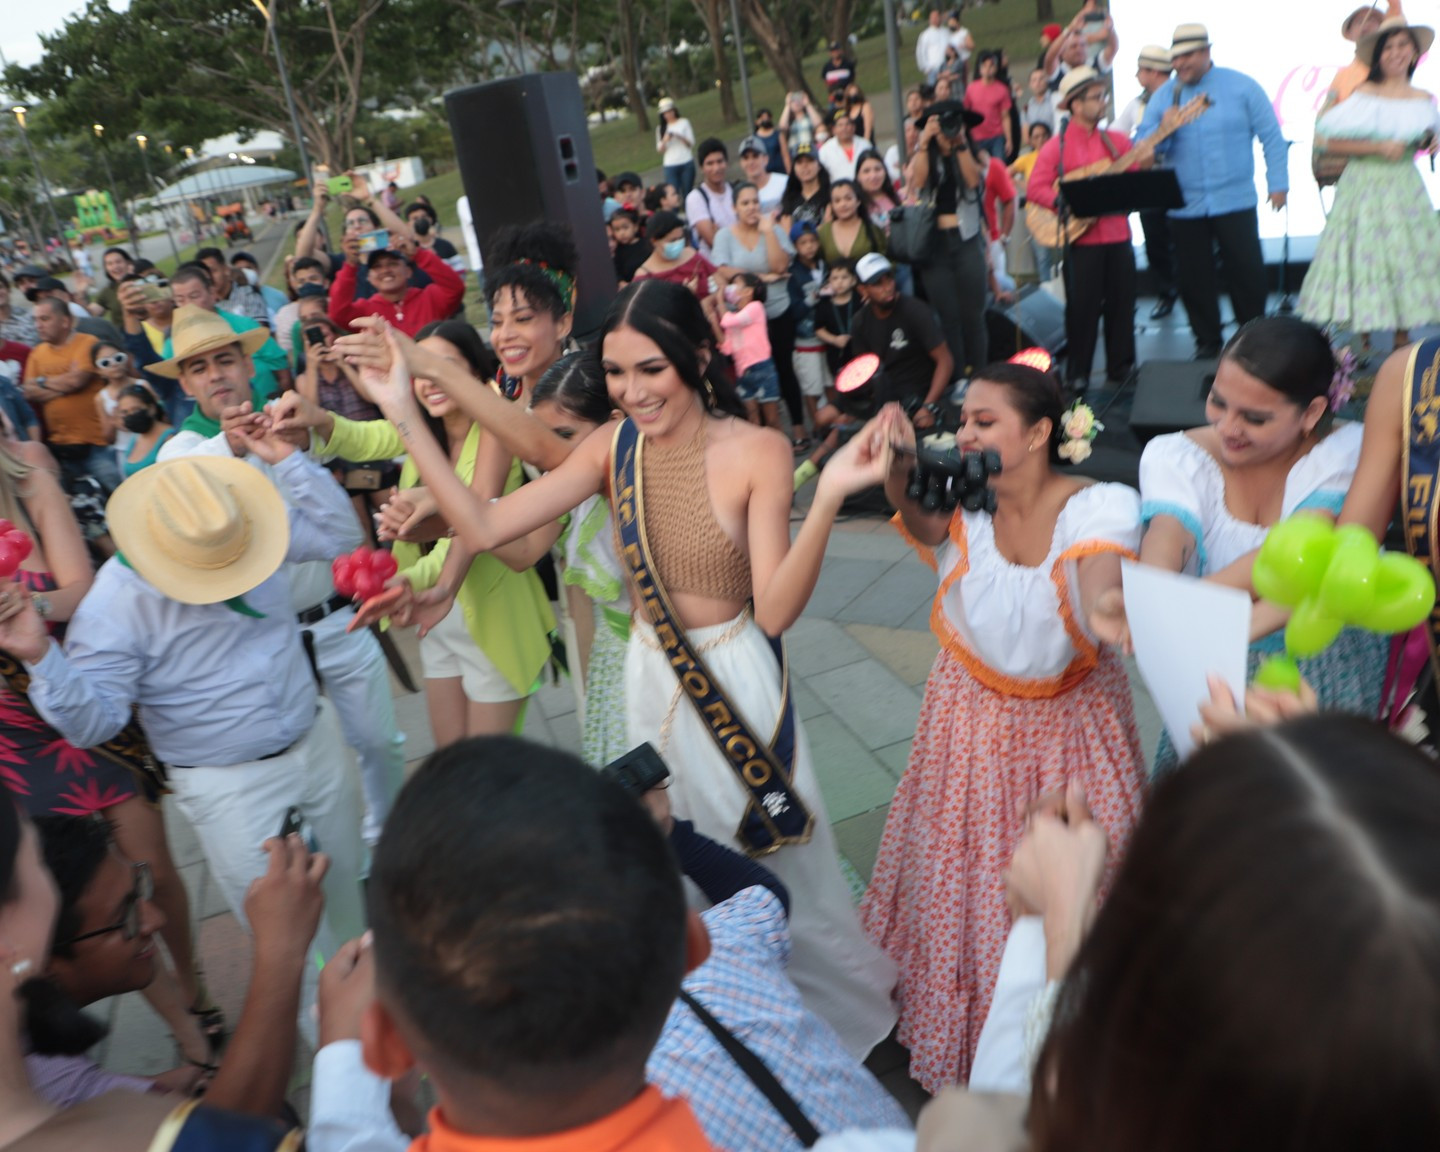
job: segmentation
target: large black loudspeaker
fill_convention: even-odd
[[[1157,361],[1145,362],[1138,368],[1134,401],[1130,419],[1131,430],[1142,444],[1161,434],[1203,426],[1206,422],[1206,399],[1215,378],[1218,361]]]
[[[500,227],[546,220],[562,222],[570,226],[579,255],[574,331],[580,338],[597,332],[618,285],[609,249],[584,106],[577,78],[571,71],[521,75],[449,91],[444,95],[459,167],[483,257],[488,265],[491,239]]]
[[[1007,306],[993,306],[987,309],[986,318],[990,361],[1004,361],[1026,348],[1043,347],[1058,359],[1066,349],[1065,308],[1062,302],[1039,286],[1031,285],[1020,290],[1014,303]]]

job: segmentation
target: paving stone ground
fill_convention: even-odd
[[[906,763],[927,675],[938,645],[927,624],[935,579],[882,518],[857,517],[836,525],[817,587],[805,614],[787,636],[797,708],[808,733],[820,783],[841,854],[862,880],[871,873],[891,797]],[[192,831],[172,806],[167,806],[168,834],[197,918],[200,951],[210,986],[231,1022],[237,1020],[248,982],[250,945],[211,880]],[[104,1066],[119,1071],[154,1075],[178,1061],[166,1028],[137,993],[95,1007],[111,1022],[111,1033],[98,1052]],[[541,690],[527,712],[525,732],[530,738],[579,752],[580,735],[571,688],[564,683]],[[433,750],[423,692],[410,694],[394,682],[397,722],[405,733],[408,767],[411,771]],[[926,1097],[908,1078],[904,1050],[891,1043],[872,1056],[870,1066],[913,1115]],[[1160,728],[1157,713],[1131,668],[1144,747],[1153,750]],[[309,1051],[301,1041],[291,1097],[303,1115],[308,1103]],[[400,632],[398,640],[418,681],[421,668],[413,634]]]

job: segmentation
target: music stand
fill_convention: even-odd
[[[1172,169],[1152,169],[1099,176],[1061,183],[1072,216],[1082,218],[1094,218],[1110,215],[1128,215],[1135,212],[1181,208],[1186,203],[1176,174]]]

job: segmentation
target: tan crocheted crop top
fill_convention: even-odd
[[[744,602],[751,598],[753,590],[750,562],[716,520],[709,496],[705,468],[705,437],[711,419],[705,418],[691,442],[662,449],[647,440],[643,454],[643,484],[646,533],[657,574],[669,594],[680,592],[726,601]]]

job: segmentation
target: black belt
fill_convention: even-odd
[[[337,592],[320,604],[310,607],[296,614],[298,622],[301,626],[308,626],[317,623],[350,604],[350,599]]]
[[[255,762],[264,761],[277,758],[292,750],[304,737],[302,737],[281,749],[274,752],[257,757],[252,758],[249,762]],[[187,769],[195,766],[172,764],[168,764],[166,768],[173,769]]]

